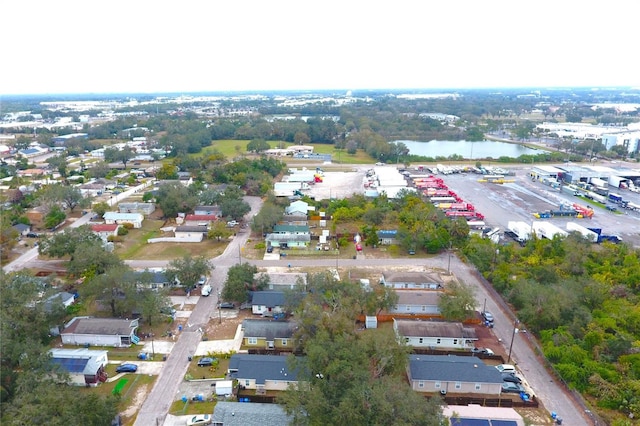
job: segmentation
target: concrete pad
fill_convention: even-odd
[[[195,353],[196,356],[203,356],[209,353],[228,352],[233,351],[239,353],[244,334],[242,328],[242,324],[238,324],[238,325],[234,339],[219,340],[203,341],[199,343]]]
[[[153,345],[151,341],[145,341],[144,345],[140,350],[140,352],[145,352],[150,354],[155,352],[156,356],[159,354],[165,355],[163,354],[170,354],[172,349],[175,344],[174,342],[165,341],[161,341],[153,340]]]

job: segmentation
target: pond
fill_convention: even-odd
[[[474,142],[466,141],[440,141],[434,140],[427,142],[403,140],[393,141],[405,143],[411,155],[416,155],[435,158],[438,157],[448,157],[452,155],[459,155],[466,159],[479,159],[492,158],[496,159],[503,156],[516,158],[522,155],[535,155],[545,151],[531,148],[519,144],[494,141],[478,141]]]

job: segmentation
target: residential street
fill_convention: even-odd
[[[215,267],[210,279],[213,290],[211,297],[201,297],[190,316],[189,324],[179,335],[166,361],[152,391],[148,394],[137,415],[135,426],[155,426],[164,424],[171,405],[179,396],[179,387],[187,370],[189,356],[193,356],[202,336],[201,330],[216,313],[215,306],[229,267],[240,262],[249,262],[259,267],[285,267],[289,264],[292,270],[314,267],[335,268],[342,270],[350,268],[371,268],[382,273],[387,268],[420,267],[440,269],[445,274],[449,268],[458,278],[476,289],[477,310],[482,310],[486,302],[486,309],[494,313],[495,323],[493,331],[508,354],[512,339],[511,362],[520,368],[539,399],[549,412],[556,412],[563,420],[565,425],[577,425],[594,424],[585,411],[572,397],[545,369],[543,359],[537,356],[525,332],[514,333],[515,318],[502,301],[478,275],[474,268],[462,263],[455,254],[443,253],[433,258],[372,259],[365,256],[357,259],[252,260],[242,259],[242,249],[251,234],[242,232],[238,234],[230,243],[223,254],[211,261]],[[31,264],[38,255],[35,247],[15,261],[5,267],[5,271],[18,270]],[[131,266],[137,268],[162,267],[167,265],[168,261],[133,261],[126,261]],[[253,209],[246,216],[249,220],[260,210],[261,202],[257,197],[245,197]],[[87,214],[75,221],[71,226],[76,227],[88,222],[92,214]]]

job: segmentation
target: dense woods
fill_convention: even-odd
[[[640,251],[623,244],[606,243],[595,245],[574,234],[565,239],[533,239],[522,248],[514,244],[500,246],[496,257],[496,246],[487,240],[472,238],[462,252],[493,284],[496,289],[514,309],[523,325],[540,339],[544,353],[562,379],[601,408],[639,417],[640,410]]]

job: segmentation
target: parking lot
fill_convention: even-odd
[[[607,210],[604,205],[587,204],[586,200],[566,194],[543,184],[539,181],[531,181],[529,174],[532,166],[509,166],[505,168],[515,171],[515,176],[508,176],[513,182],[500,184],[481,182],[482,175],[471,173],[462,173],[437,176],[444,180],[445,184],[466,202],[474,205],[477,211],[484,215],[487,226],[500,228],[501,233],[506,230],[509,221],[523,221],[529,223],[539,219],[534,218],[533,213],[559,209],[561,205],[570,205],[574,203],[593,207],[595,213],[592,219],[578,219],[570,217],[557,217],[542,220],[549,221],[565,230],[567,223],[576,221],[586,227],[601,228],[604,234],[620,236],[624,241],[634,246],[640,246],[640,212],[622,210],[614,211]],[[363,184],[366,172],[373,167],[362,165],[345,172],[325,171],[323,182],[312,185],[307,194],[319,200],[323,199],[348,197],[353,194],[364,194]],[[640,204],[640,195],[629,191],[618,190],[624,197]]]

